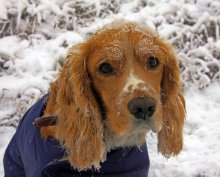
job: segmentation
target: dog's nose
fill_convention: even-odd
[[[153,98],[147,97],[139,97],[132,99],[128,104],[128,108],[131,114],[133,114],[137,119],[141,119],[145,120],[153,115],[156,109],[156,102]]]

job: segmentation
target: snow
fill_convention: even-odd
[[[121,18],[138,22],[143,24],[155,31],[164,39],[175,46],[178,57],[180,61],[181,71],[181,79],[186,98],[187,112],[187,117],[184,129],[184,148],[182,152],[179,156],[168,159],[157,153],[157,140],[155,134],[149,134],[147,137],[148,148],[151,162],[149,177],[200,177],[204,176],[211,177],[220,177],[220,135],[219,131],[220,123],[220,22],[220,0],[160,0],[156,1],[152,0],[123,0],[113,1],[79,0],[75,1],[69,0],[55,0],[35,1],[19,0],[21,1],[10,0],[6,1],[0,0],[0,109],[0,177],[4,176],[2,161],[4,151],[20,119],[28,108],[40,97],[48,91],[50,82],[56,78],[58,70],[62,67],[65,55],[69,47],[81,41],[101,27],[113,20]]]
[[[3,0],[0,0],[0,5],[1,3],[0,10],[0,19],[6,20],[7,18],[7,9],[6,11],[7,6],[7,2]]]
[[[158,154],[156,150],[156,140],[155,135],[148,135],[147,139],[149,151],[151,162],[151,166],[149,176],[156,177],[180,177],[178,176],[184,177],[205,176],[216,177],[220,177],[220,155],[219,151],[220,147],[220,135],[219,131],[220,121],[220,84],[214,83],[207,88],[201,91],[196,88],[191,88],[185,91],[187,116],[185,125],[184,130],[184,147],[182,152],[176,157],[172,157],[168,159],[163,158],[162,155]]]

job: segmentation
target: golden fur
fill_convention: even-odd
[[[72,47],[67,54],[64,66],[61,70],[58,78],[55,82],[51,84],[49,100],[44,115],[56,115],[59,117],[58,124],[52,127],[41,128],[42,137],[52,136],[62,142],[67,152],[67,158],[74,167],[81,170],[93,167],[98,168],[101,161],[105,160],[106,153],[115,147],[122,146],[131,146],[135,145],[139,146],[145,142],[145,136],[147,131],[151,130],[158,133],[158,150],[165,156],[177,155],[181,151],[183,144],[182,131],[185,115],[185,102],[180,90],[179,72],[178,63],[172,47],[159,38],[156,34],[144,26],[126,21],[117,21],[109,25],[98,31],[84,42]],[[145,96],[151,97],[156,100],[156,110],[151,121],[147,122],[136,120],[128,111],[127,103],[133,98]],[[113,75],[109,76],[105,76],[99,73],[98,68],[102,62],[107,62],[111,64],[117,72]],[[147,59],[151,56],[156,57],[159,61],[159,65],[156,69],[151,70],[146,67]],[[140,81],[136,86],[133,82]]]

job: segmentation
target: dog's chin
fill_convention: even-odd
[[[150,118],[145,119],[147,120],[141,120],[135,119],[134,122],[133,130],[134,132],[137,131],[147,131],[145,132],[151,131],[155,133],[159,133],[162,127],[160,124],[158,124],[154,117],[150,117]]]
[[[153,120],[151,120],[147,122],[149,129],[150,130],[155,133],[159,133],[162,128],[162,126],[158,124]]]
[[[132,125],[127,132],[122,135],[120,134],[118,134],[114,131],[109,129],[108,130],[109,126],[105,132],[105,139],[106,147],[107,151],[111,151],[109,150],[119,147],[127,147],[136,146],[141,147],[146,141],[146,136],[149,131],[151,131],[157,133],[161,130],[160,126],[156,124],[156,122],[154,118],[152,117],[146,120],[142,120],[136,119],[133,117],[130,118],[133,119],[133,125]]]
[[[140,147],[145,143],[146,139],[146,135],[149,130],[150,130],[148,125],[145,123],[138,122],[134,122],[133,126],[124,134],[123,135],[115,133],[112,132],[114,131],[106,131],[105,139],[109,141],[106,142],[107,151],[109,151],[112,149],[119,147],[129,147],[136,146]]]
[[[138,132],[125,135],[111,135],[111,137],[107,143],[106,141],[106,147],[107,151],[111,151],[109,150],[120,147],[131,147],[136,146],[140,147],[145,143],[146,133],[148,132],[144,131],[140,131]]]

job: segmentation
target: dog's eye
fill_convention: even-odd
[[[159,63],[158,59],[152,56],[148,58],[147,64],[150,69],[152,69],[156,68],[159,64]]]
[[[114,74],[114,70],[112,66],[108,63],[104,63],[102,64],[101,64],[99,68],[99,72],[104,73],[102,74],[110,75]]]

